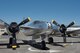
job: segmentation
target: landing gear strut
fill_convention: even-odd
[[[16,50],[16,48],[19,48],[19,45],[17,45],[16,40],[16,35],[15,34],[11,35],[14,36],[10,38],[9,41],[9,46],[8,44],[7,48],[13,48],[11,49]]]
[[[67,42],[66,39],[66,35],[64,31],[63,36],[63,42],[66,43]]]
[[[13,44],[12,43],[13,38],[10,38],[9,40],[9,44]]]

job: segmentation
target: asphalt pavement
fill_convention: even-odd
[[[0,46],[0,53],[80,53],[80,38],[78,37],[67,37],[67,43],[63,43],[63,38],[61,37],[53,37],[55,43],[53,44],[46,44],[47,46],[50,50],[44,50],[38,49],[29,45],[20,45],[20,48],[18,48],[15,50],[10,49],[5,46]],[[8,38],[5,39],[3,36],[4,39],[0,38],[0,43],[4,43],[7,42],[8,44]],[[41,40],[40,38],[35,41],[39,42],[41,41]],[[31,37],[25,37],[27,38],[23,38],[26,39],[31,39]],[[19,42],[23,42],[20,40],[16,41]],[[45,40],[47,43],[47,38]],[[5,37],[6,37],[6,36],[5,35]]]

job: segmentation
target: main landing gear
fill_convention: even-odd
[[[15,40],[17,39],[11,37],[9,40],[9,45],[8,43],[7,48],[13,48],[11,49],[16,50],[16,48],[19,48],[19,44],[18,46]]]

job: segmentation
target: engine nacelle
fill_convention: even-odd
[[[16,22],[12,22],[9,27],[10,28],[8,28],[11,33],[15,33],[19,31],[19,27],[17,27],[18,24]]]

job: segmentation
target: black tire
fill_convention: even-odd
[[[49,44],[53,43],[54,41],[52,37],[49,37],[48,40]]]
[[[11,48],[10,44],[6,46],[8,47],[6,48]]]
[[[21,48],[19,47],[21,46],[17,45],[16,44],[17,48]]]
[[[10,46],[11,45],[13,40],[13,38],[10,38],[9,41]]]
[[[16,48],[11,48],[14,50],[16,50]]]
[[[68,35],[68,37],[71,37],[71,35]]]
[[[46,49],[46,42],[44,41],[41,42],[41,47],[43,50]]]

